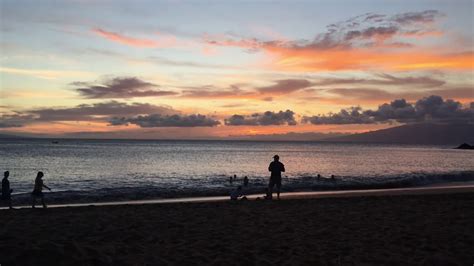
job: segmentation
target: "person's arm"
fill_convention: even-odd
[[[285,172],[285,168],[283,163],[281,164],[282,168],[281,170],[283,171],[281,172]]]
[[[268,172],[269,170],[271,173],[272,169],[272,164],[271,162],[268,168]]]
[[[43,187],[47,188],[50,192],[52,190],[47,186],[44,184],[43,183]]]

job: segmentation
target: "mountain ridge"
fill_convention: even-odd
[[[390,128],[338,137],[325,139],[324,141],[345,142],[378,143],[411,144],[435,144],[446,145],[466,143],[470,144],[474,143],[474,124],[445,124],[422,123],[418,124],[409,124]]]

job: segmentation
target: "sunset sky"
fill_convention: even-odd
[[[0,133],[41,134],[48,136],[141,138],[205,138],[263,134],[284,134],[290,132],[359,132],[424,121],[473,123],[474,117],[474,57],[473,4],[472,0],[462,1],[195,1],[97,1],[92,0],[62,1],[4,1],[0,1]]]

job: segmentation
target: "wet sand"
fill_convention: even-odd
[[[302,198],[277,201],[249,201],[233,202],[227,201],[134,205],[72,207],[41,209],[0,210],[0,265],[9,265],[204,265],[411,265],[472,265],[474,261],[474,210],[474,192],[452,193],[446,191],[440,194],[415,195],[363,196],[327,198]]]
[[[438,184],[429,186],[401,188],[379,189],[336,190],[326,191],[313,191],[281,192],[281,199],[304,199],[346,197],[375,196],[400,195],[421,195],[447,193],[459,193],[474,192],[474,184],[467,182],[452,183]],[[48,203],[49,208],[80,207],[91,206],[131,205],[156,204],[181,203],[206,202],[228,201],[230,196],[211,196],[189,197],[164,198],[137,200],[109,201],[74,203],[57,203],[49,204],[48,193],[45,193],[46,202]],[[246,197],[251,200],[264,197],[261,193],[259,194],[246,194]],[[31,208],[31,205],[15,205],[15,200],[13,206],[17,209]],[[8,209],[4,203],[0,208],[0,210]]]

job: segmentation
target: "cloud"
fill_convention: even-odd
[[[36,121],[43,121],[103,121],[104,117],[111,116],[136,115],[152,113],[173,114],[178,112],[169,107],[163,106],[159,106],[146,103],[134,103],[130,104],[116,101],[109,101],[109,102],[89,104],[82,104],[75,107],[67,108],[46,108],[36,109],[28,111],[30,113],[37,116]]]
[[[239,47],[252,52],[262,51],[268,54],[272,60],[264,65],[268,68],[283,71],[305,72],[310,71],[372,70],[413,70],[428,69],[471,70],[474,54],[471,47],[465,47],[466,51],[458,50],[450,53],[451,46],[444,49],[425,47],[426,42],[420,42],[419,38],[440,37],[441,31],[436,26],[435,22],[443,15],[439,11],[429,11],[403,13],[391,16],[370,13],[351,18],[344,21],[328,25],[326,31],[317,35],[311,40],[260,40],[255,38],[239,39],[234,36],[205,36],[204,41],[210,45]]]
[[[296,121],[294,117],[294,112],[290,110],[282,111],[277,112],[267,111],[263,113],[255,113],[251,115],[241,115],[235,114],[225,120],[225,125],[234,126],[250,125],[259,126],[282,125],[296,125]]]
[[[24,126],[25,123],[27,123],[33,119],[33,115],[13,114],[4,114],[0,116],[0,128],[11,128],[20,127]]]
[[[212,127],[216,126],[220,124],[220,122],[211,118],[199,114],[185,115],[181,115],[177,114],[173,115],[151,114],[152,115],[147,115],[128,118],[122,117],[114,117],[109,120],[111,126],[134,124],[139,126],[143,128],[158,127]]]
[[[186,98],[203,98],[208,99],[206,98],[213,99],[256,99],[262,96],[254,91],[249,91],[241,89],[239,85],[232,85],[227,88],[220,88],[210,85],[199,87],[188,87],[182,91],[181,97]]]
[[[114,101],[109,101],[109,102],[90,104],[82,104],[74,107],[64,108],[41,108],[28,110],[14,114],[4,114],[0,116],[0,127],[19,127],[30,124],[44,122],[75,121],[96,121],[107,122],[111,117],[118,116],[130,116],[154,113],[159,113],[163,115],[171,115],[179,113],[178,111],[166,106],[161,106],[144,103],[130,103],[132,104]]]
[[[351,107],[347,109],[343,109],[338,113],[331,113],[328,115],[321,115],[309,117],[305,115],[302,120],[303,123],[309,123],[317,125],[324,124],[370,124],[375,122],[371,118],[363,113],[361,107]]]
[[[238,47],[243,48],[248,50],[246,51],[253,52],[258,51],[264,44],[265,43],[260,40],[256,38],[251,38],[247,39],[243,38],[236,40],[229,37],[231,36],[223,35],[216,35],[204,34],[202,38],[203,38],[204,43],[211,45],[217,46]]]
[[[386,74],[378,74],[380,75],[378,76],[382,78],[382,80],[374,80],[373,79],[372,84],[381,85],[405,85],[425,87],[436,87],[441,86],[445,84],[445,81],[425,76],[415,77],[396,77],[392,75]]]
[[[9,114],[4,114],[0,116],[0,128],[15,127],[20,127],[35,123],[73,121],[77,122],[82,121],[108,122],[112,126],[134,124],[144,128],[147,127],[212,127],[220,124],[220,122],[204,115],[198,114],[184,115],[168,106],[160,106],[144,103],[126,103],[114,101],[91,104],[84,104],[68,108],[43,108],[28,110],[21,113]]]
[[[416,119],[419,117],[415,108],[412,104],[407,103],[405,99],[398,99],[393,101],[389,104],[385,103],[379,106],[377,110],[374,111],[370,110],[365,111],[364,114],[365,116],[370,117],[371,121],[376,122],[385,122],[391,120],[395,120],[401,122],[405,122]]]
[[[93,48],[85,48],[87,49],[78,50],[78,52],[83,53],[91,53],[95,55],[110,57],[133,63],[135,62],[151,64],[160,65],[164,65],[174,67],[191,67],[195,68],[224,69],[238,70],[243,68],[239,66],[234,66],[222,64],[213,64],[204,62],[184,61],[171,59],[164,57],[160,56],[156,56],[136,57],[129,54],[123,54],[115,52],[108,50]]]
[[[379,26],[377,27],[371,27],[360,30],[352,30],[348,32],[344,35],[344,41],[348,42],[356,40],[369,40],[373,39],[380,43],[386,40],[391,38],[401,30],[395,26]]]
[[[104,38],[111,41],[131,46],[136,47],[150,48],[157,47],[160,45],[157,41],[149,39],[136,38],[130,37],[114,32],[107,31],[100,28],[95,28],[91,30],[94,34],[95,34]]]
[[[434,10],[402,13],[391,16],[380,14],[369,13],[353,17],[341,22],[331,24],[327,26],[326,32],[319,34],[311,42],[292,43],[293,47],[302,49],[311,48],[318,50],[340,48],[375,47],[411,47],[411,43],[404,43],[394,40],[399,37],[414,37],[431,36],[433,32],[440,33],[434,29],[433,23],[444,15],[438,11]]]
[[[225,88],[221,88],[210,85],[199,87],[188,87],[182,91],[181,97],[188,98],[198,98],[221,99],[256,99],[264,101],[272,101],[274,96],[285,95],[312,86],[310,81],[303,79],[287,79],[283,80],[279,80],[273,81],[273,85],[248,89],[242,89],[241,86],[248,86],[248,84],[235,84]]]
[[[441,69],[452,70],[468,70],[472,69],[472,62],[474,59],[474,52],[441,53],[437,50],[428,49],[420,50],[392,50],[385,52],[380,52],[375,49],[368,48],[348,49],[314,50],[315,49],[294,49],[282,47],[270,47],[265,50],[275,57],[275,61],[267,65],[268,68],[283,71],[303,72],[356,70],[397,71]]]
[[[181,92],[180,97],[186,98],[209,99],[253,99],[265,101],[271,101],[276,97],[302,91],[306,94],[312,92],[317,92],[317,96],[305,95],[309,98],[330,101],[338,101],[343,102],[344,99],[353,100],[353,99],[371,101],[389,100],[394,98],[407,96],[411,99],[432,94],[439,94],[443,96],[456,97],[451,95],[458,93],[462,96],[470,93],[468,88],[456,89],[450,93],[455,88],[444,88],[415,92],[407,91],[398,93],[394,93],[381,89],[369,87],[370,86],[397,86],[426,88],[443,86],[445,81],[426,76],[396,76],[384,73],[376,74],[374,78],[321,78],[313,80],[303,79],[287,79],[270,81],[274,84],[268,86],[252,87],[248,84],[236,84],[225,87],[219,87],[211,85],[207,85],[199,87],[185,87]],[[347,85],[368,85],[367,87],[357,88],[332,88],[331,85]],[[322,87],[317,89],[314,87]]]
[[[474,110],[469,108],[470,109],[462,109],[461,103],[450,99],[444,100],[439,96],[430,96],[425,98],[421,99],[416,102],[415,107],[417,114],[421,117],[429,119],[467,119],[474,122]]]
[[[467,86],[463,87],[453,87],[443,87],[438,89],[418,90],[417,91],[407,90],[397,92],[374,88],[335,88],[313,89],[311,91],[315,96],[306,95],[305,99],[310,99],[317,100],[321,102],[327,102],[339,104],[351,104],[355,102],[360,103],[374,103],[382,101],[387,101],[396,98],[403,98],[409,100],[415,100],[432,95],[438,95],[447,98],[455,98],[464,102],[474,101],[474,96],[472,87]]]
[[[285,80],[278,80],[277,79],[276,84],[270,86],[262,87],[257,88],[257,92],[258,91],[265,94],[286,94],[302,89],[312,86],[312,84],[310,81],[303,79],[287,79]]]
[[[97,84],[86,82],[73,82],[71,85],[77,86],[76,91],[82,96],[89,99],[112,98],[128,98],[141,97],[164,96],[175,95],[178,93],[171,91],[164,91],[156,89],[160,86],[155,84],[141,80],[135,77],[118,77],[107,80],[101,84]]]
[[[23,69],[7,67],[0,67],[0,72],[11,74],[30,76],[42,79],[54,79],[66,77],[79,77],[90,76],[93,74],[88,72],[82,71],[55,70],[30,69]]]
[[[425,10],[427,11],[415,12],[408,12],[400,14],[398,14],[392,17],[392,20],[400,24],[404,25],[408,24],[421,23],[425,24],[426,23],[431,23],[435,22],[436,19],[443,16],[443,14],[436,10]]]
[[[363,110],[359,107],[352,107],[348,109],[343,109],[337,113],[331,113],[327,115],[307,116],[303,117],[302,122],[314,124],[361,124],[388,123],[395,121],[403,123],[407,123],[427,121],[446,122],[455,122],[474,123],[474,110],[471,106],[467,108],[463,108],[460,102],[449,99],[445,100],[440,96],[433,95],[418,100],[415,104],[408,103],[405,99],[398,99],[391,102],[382,104],[375,110]]]
[[[414,104],[408,103],[403,99],[393,101],[389,104],[386,103],[379,106],[376,111],[368,110],[364,113],[372,118],[376,121],[382,121],[395,120],[399,122],[439,121],[444,122],[474,122],[474,109],[470,108],[462,108],[461,103],[450,99],[445,100],[440,96],[433,95],[419,100]]]
[[[363,100],[378,101],[388,99],[390,99],[394,97],[392,93],[380,89],[366,88],[348,89],[350,88],[332,88],[325,90],[325,93],[332,95],[338,95],[336,96],[353,102],[355,100]],[[335,98],[330,97],[333,99]]]
[[[390,16],[379,14],[369,13],[353,17],[343,21],[328,25],[325,32],[316,35],[313,40],[260,40],[256,38],[247,38],[235,39],[235,36],[217,35],[204,35],[203,40],[209,44],[219,46],[232,46],[244,48],[252,52],[273,47],[277,47],[302,50],[307,49],[319,50],[336,49],[345,49],[357,47],[363,47],[384,46],[385,41],[398,37],[426,36],[431,34],[424,34],[434,32],[432,23],[444,15],[437,10],[426,10],[428,11],[402,13]]]
[[[234,66],[222,64],[215,64],[199,62],[187,61],[171,60],[167,58],[163,57],[155,56],[148,56],[148,57],[142,60],[139,59],[139,61],[147,62],[156,64],[161,65],[165,65],[177,67],[190,67],[199,68],[220,69],[227,69],[236,70],[243,69],[242,67],[238,66]]]
[[[426,76],[413,77],[409,76],[405,77],[398,77],[385,73],[375,75],[379,78],[373,79],[347,78],[324,78],[319,80],[313,83],[314,85],[325,86],[331,85],[352,84],[375,85],[394,85],[398,86],[401,85],[405,85],[423,87],[436,87],[444,85],[445,81]]]

